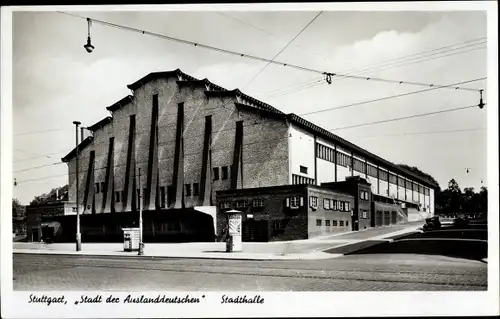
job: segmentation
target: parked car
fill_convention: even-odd
[[[425,231],[435,230],[440,228],[441,226],[441,224],[439,220],[439,217],[435,216],[437,217],[433,217],[426,219],[426,223],[424,224],[423,229]]]

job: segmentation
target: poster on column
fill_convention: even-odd
[[[233,236],[236,235],[241,235],[241,228],[242,218],[241,214],[231,214],[229,217],[229,234]]]

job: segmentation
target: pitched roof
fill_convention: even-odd
[[[93,137],[91,136],[89,136],[81,142],[78,146],[76,149],[76,147],[64,157],[60,160],[63,162],[69,162],[71,158],[75,157],[77,148],[78,148],[78,152],[80,152],[92,143],[93,139]]]
[[[118,101],[111,105],[105,108],[109,111],[113,112],[119,109],[133,100],[133,96],[131,95],[127,95],[127,96]]]
[[[99,129],[103,127],[108,124],[112,123],[112,117],[109,116],[92,125],[86,128],[89,130],[93,132],[94,132]]]
[[[127,87],[131,90],[135,90],[139,88],[146,83],[156,79],[164,77],[179,76],[183,77],[188,80],[199,80],[183,72],[179,69],[178,69],[170,71],[152,72],[135,82],[131,84],[127,85]]]

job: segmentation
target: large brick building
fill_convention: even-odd
[[[374,202],[371,194],[394,205],[416,207],[407,214],[407,220],[421,219],[434,212],[434,183],[373,154],[319,127],[294,114],[286,114],[271,106],[236,90],[227,90],[205,79],[199,80],[178,70],[173,71],[151,73],[127,87],[134,93],[107,107],[112,115],[87,128],[93,133],[78,145],[79,161],[79,206],[83,216],[113,213],[135,213],[138,209],[138,196],[142,194],[143,210],[165,215],[184,211],[186,216],[195,212],[212,218],[216,232],[216,193],[222,191],[272,187],[299,184],[318,185],[345,181],[348,176],[362,176],[370,192],[370,203]],[[68,163],[69,177],[69,202],[76,202],[76,148],[61,160]],[[169,226],[157,225],[151,222],[152,232],[165,228],[163,232],[168,232]],[[187,231],[181,217],[179,229]],[[141,171],[140,186],[138,175],[139,167]],[[375,210],[368,205],[364,210]]]

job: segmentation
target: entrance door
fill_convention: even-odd
[[[39,230],[38,228],[32,228],[32,242],[36,242],[40,241]]]
[[[391,215],[389,211],[385,211],[384,214],[384,226],[386,226],[390,225]]]
[[[382,226],[383,224],[383,216],[382,211],[378,211],[376,212],[375,225],[378,226]]]
[[[397,224],[397,213],[396,211],[392,211],[391,216],[391,224]]]
[[[351,218],[352,222],[351,221],[352,226],[352,230],[354,231],[358,231],[359,229],[359,216],[358,214],[354,214]]]

